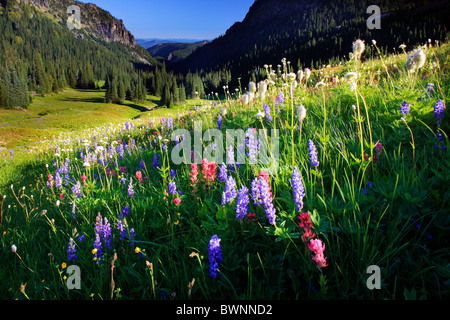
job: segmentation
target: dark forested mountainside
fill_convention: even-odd
[[[178,42],[174,43],[165,43],[157,44],[151,47],[147,48],[147,50],[151,56],[156,58],[159,57],[163,59],[171,62],[175,62],[180,61],[186,58],[191,54],[198,48],[209,42],[205,40],[206,41],[200,41],[192,43],[182,43]]]
[[[375,39],[384,50],[392,50],[404,42],[411,47],[430,38],[434,40],[444,40],[447,34],[450,12],[449,0],[422,0],[416,1],[402,0],[362,1],[344,0],[329,1],[325,0],[256,0],[243,21],[235,23],[221,36],[197,50],[186,59],[177,64],[176,69],[181,72],[200,70],[206,71],[226,69],[232,72],[233,76],[247,76],[247,71],[266,64],[279,65],[281,58],[286,58],[296,66],[317,67],[323,64],[344,59],[353,41],[358,38],[368,41]],[[367,28],[367,20],[371,14],[366,11],[370,5],[377,5],[381,12],[381,29],[371,29]],[[371,55],[370,50],[366,54]]]

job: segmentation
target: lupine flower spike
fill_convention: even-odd
[[[238,190],[237,195],[237,204],[235,209],[236,211],[236,218],[242,222],[243,218],[247,215],[249,202],[248,188],[244,185],[242,188]]]
[[[296,166],[294,166],[291,182],[292,183],[292,187],[294,191],[294,201],[296,204],[296,210],[301,211],[303,207],[303,197],[305,196],[305,192],[301,177],[299,171],[298,171]]]
[[[320,162],[319,162],[317,157],[318,155],[316,149],[316,147],[311,139],[308,142],[308,146],[309,154],[310,158],[311,166],[315,167],[319,166]]]
[[[209,243],[208,249],[210,266],[209,272],[209,276],[216,279],[219,265],[222,261],[222,252],[220,244],[221,239],[216,235],[213,235]]]

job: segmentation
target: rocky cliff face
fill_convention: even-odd
[[[76,3],[80,6],[82,13],[82,17],[85,16],[86,26],[90,29],[92,34],[104,40],[111,41],[117,41],[126,44],[132,45],[136,45],[136,41],[133,35],[128,31],[124,25],[122,20],[114,18],[110,13],[92,4]]]
[[[133,35],[126,28],[122,20],[114,18],[110,13],[90,3],[87,4],[71,0],[6,0],[9,1],[14,1],[34,6],[37,9],[51,15],[62,24],[65,24],[69,16],[67,12],[67,8],[72,5],[77,5],[80,9],[80,15],[81,25],[85,32],[97,38],[107,41],[119,42],[130,45],[136,45],[136,41]],[[75,32],[78,37],[84,38],[84,34],[80,30],[74,29],[73,32]]]

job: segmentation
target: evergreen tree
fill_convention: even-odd
[[[155,72],[155,89],[154,94],[157,96],[161,96],[162,92],[163,94],[163,89],[162,76],[158,68],[159,67],[156,67]]]
[[[81,69],[78,80],[77,87],[81,89],[94,89],[95,87],[95,82],[93,76],[92,68],[90,64],[89,63],[85,63]]]
[[[133,101],[137,101],[136,102],[140,101],[140,95],[139,86],[139,82],[134,82],[133,93],[133,97],[134,95]]]
[[[178,104],[180,99],[179,96],[179,92],[177,84],[175,77],[173,77],[172,88],[172,103],[177,104]]]
[[[9,100],[9,96],[10,88],[9,90],[8,72],[6,66],[0,65],[0,106],[8,108],[9,106],[8,102]]]
[[[145,103],[147,96],[147,90],[145,85],[144,84],[144,80],[142,80],[140,87],[141,102],[142,101],[144,101]]]
[[[74,66],[75,65],[71,65],[68,70],[68,85],[73,88],[75,88],[77,85],[77,71]]]
[[[125,86],[122,79],[118,81],[117,96],[117,102],[121,104],[125,101]]]
[[[180,93],[180,97],[179,99],[181,103],[185,102],[186,100],[186,93],[185,88],[183,84],[182,83],[179,91]]]
[[[118,93],[118,88],[117,81],[113,78],[111,81],[109,77],[107,79],[108,86],[107,90],[105,94],[105,102],[108,103],[117,103],[119,102]]]
[[[160,106],[165,106],[169,107],[170,105],[171,94],[170,91],[170,86],[167,84],[166,83],[163,89],[163,94],[161,97],[161,98]]]
[[[13,67],[11,68],[0,66],[0,105],[4,107],[9,108],[17,107],[26,108],[30,102],[28,90],[26,83],[19,72]]]
[[[51,89],[49,79],[44,67],[43,61],[41,56],[39,52],[36,52],[34,57],[33,74],[34,79],[37,87],[37,91],[42,94],[46,94],[50,92]]]
[[[111,83],[111,102],[114,103],[120,103],[118,95],[118,85],[116,80],[114,78],[113,81]]]

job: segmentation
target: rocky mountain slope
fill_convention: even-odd
[[[91,36],[103,40],[117,42],[130,45],[136,45],[136,40],[130,31],[126,29],[122,20],[114,17],[108,12],[91,3],[86,4],[81,2],[69,0],[15,0],[34,6],[41,11],[45,13],[51,18],[62,24],[66,24],[69,17],[68,8],[73,5],[80,7],[80,13],[81,29],[74,28],[73,30],[78,36],[82,38]],[[10,2],[14,2],[14,0],[5,0]]]
[[[200,48],[177,66],[179,71],[196,70],[231,70],[234,75],[244,73],[253,68],[267,64],[277,65],[284,56],[295,65],[318,67],[330,60],[338,61],[347,55],[353,41],[360,37],[368,42],[375,38],[384,50],[391,50],[404,42],[409,46],[413,46],[428,39],[439,40],[445,39],[449,25],[450,7],[449,0],[418,0],[413,2],[406,0],[387,0],[374,2],[367,0],[356,1],[350,0],[256,0],[242,22],[237,22],[228,29],[225,34]],[[370,15],[366,9],[373,4],[377,4],[381,12],[381,29],[368,29],[367,21]]]

